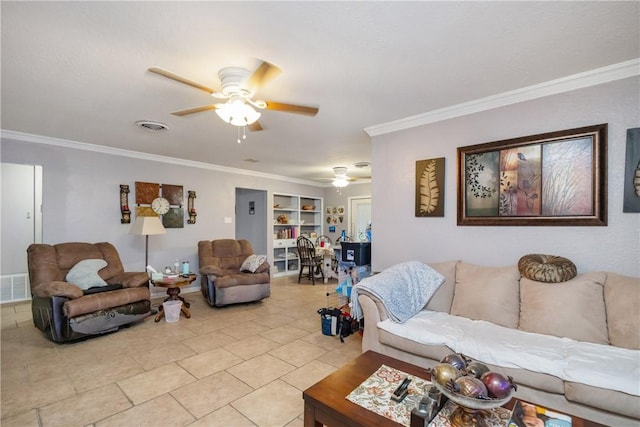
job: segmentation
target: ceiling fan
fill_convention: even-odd
[[[359,179],[370,179],[370,177],[360,177],[362,178],[349,177],[347,174],[349,168],[342,166],[333,167],[334,178],[319,178],[325,180],[329,180],[333,186],[339,189],[347,186],[351,182],[353,182]],[[362,166],[356,166],[359,167],[364,167]]]
[[[221,90],[215,90],[206,86],[159,67],[150,67],[149,71],[190,86],[208,93],[222,102],[196,107],[171,113],[178,116],[183,116],[209,110],[215,110],[219,117],[226,122],[239,127],[247,126],[252,131],[263,130],[258,120],[261,114],[253,108],[285,112],[313,116],[318,113],[319,108],[277,102],[258,99],[254,99],[256,92],[268,82],[281,73],[281,69],[263,60],[253,73],[244,68],[236,67],[226,67],[217,72],[221,83]]]

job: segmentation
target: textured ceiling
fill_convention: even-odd
[[[372,171],[353,168],[355,162],[370,160],[370,143],[365,128],[640,57],[639,2],[110,2],[1,2],[1,125],[2,129],[216,164],[303,179],[332,176],[332,166],[348,166],[350,175],[369,175]],[[212,110],[179,118],[170,112],[212,103],[208,94],[146,71],[149,66],[160,66],[210,87],[219,88],[217,70],[229,66],[255,68],[261,59],[279,66],[284,72],[258,92],[258,98],[319,107],[320,111],[315,118],[266,110],[260,118],[264,131],[251,133],[242,144],[236,144],[237,128],[222,122]],[[170,127],[166,133],[151,133],[133,125],[136,120],[161,121]]]

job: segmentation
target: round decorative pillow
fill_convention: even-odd
[[[577,270],[575,264],[567,258],[552,255],[534,254],[522,256],[518,262],[518,267],[521,275],[531,280],[548,283],[555,283],[567,281],[573,278],[577,275]]]

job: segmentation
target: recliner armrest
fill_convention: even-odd
[[[270,270],[270,265],[269,263],[265,261],[256,269],[254,273],[258,273],[269,272]]]
[[[208,266],[201,266],[199,270],[200,274],[210,275],[221,276],[223,275],[223,271],[219,267],[211,265],[206,265]]]
[[[145,287],[148,286],[149,278],[148,274],[145,272],[124,272],[106,280],[110,284],[121,284],[125,288]]]
[[[76,285],[68,282],[59,281],[43,282],[31,289],[33,296],[45,298],[56,296],[69,298],[70,299],[76,299],[81,297],[84,295],[82,289]]]

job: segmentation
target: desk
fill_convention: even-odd
[[[322,247],[316,247],[316,254],[323,257],[323,262],[324,284],[328,283],[328,278],[333,278],[338,279],[338,276],[336,272],[333,268],[333,260],[335,256],[334,250],[335,249],[327,246]]]
[[[189,310],[190,304],[180,295],[180,287],[188,285],[195,280],[197,276],[194,274],[190,274],[185,276],[187,277],[180,276],[173,278],[167,278],[152,280],[151,282],[154,286],[167,288],[168,297],[163,301],[174,300],[178,300],[182,301],[181,312],[188,318],[192,317]],[[164,316],[163,306],[162,303],[159,307],[158,314],[156,315],[155,322],[159,322]]]

